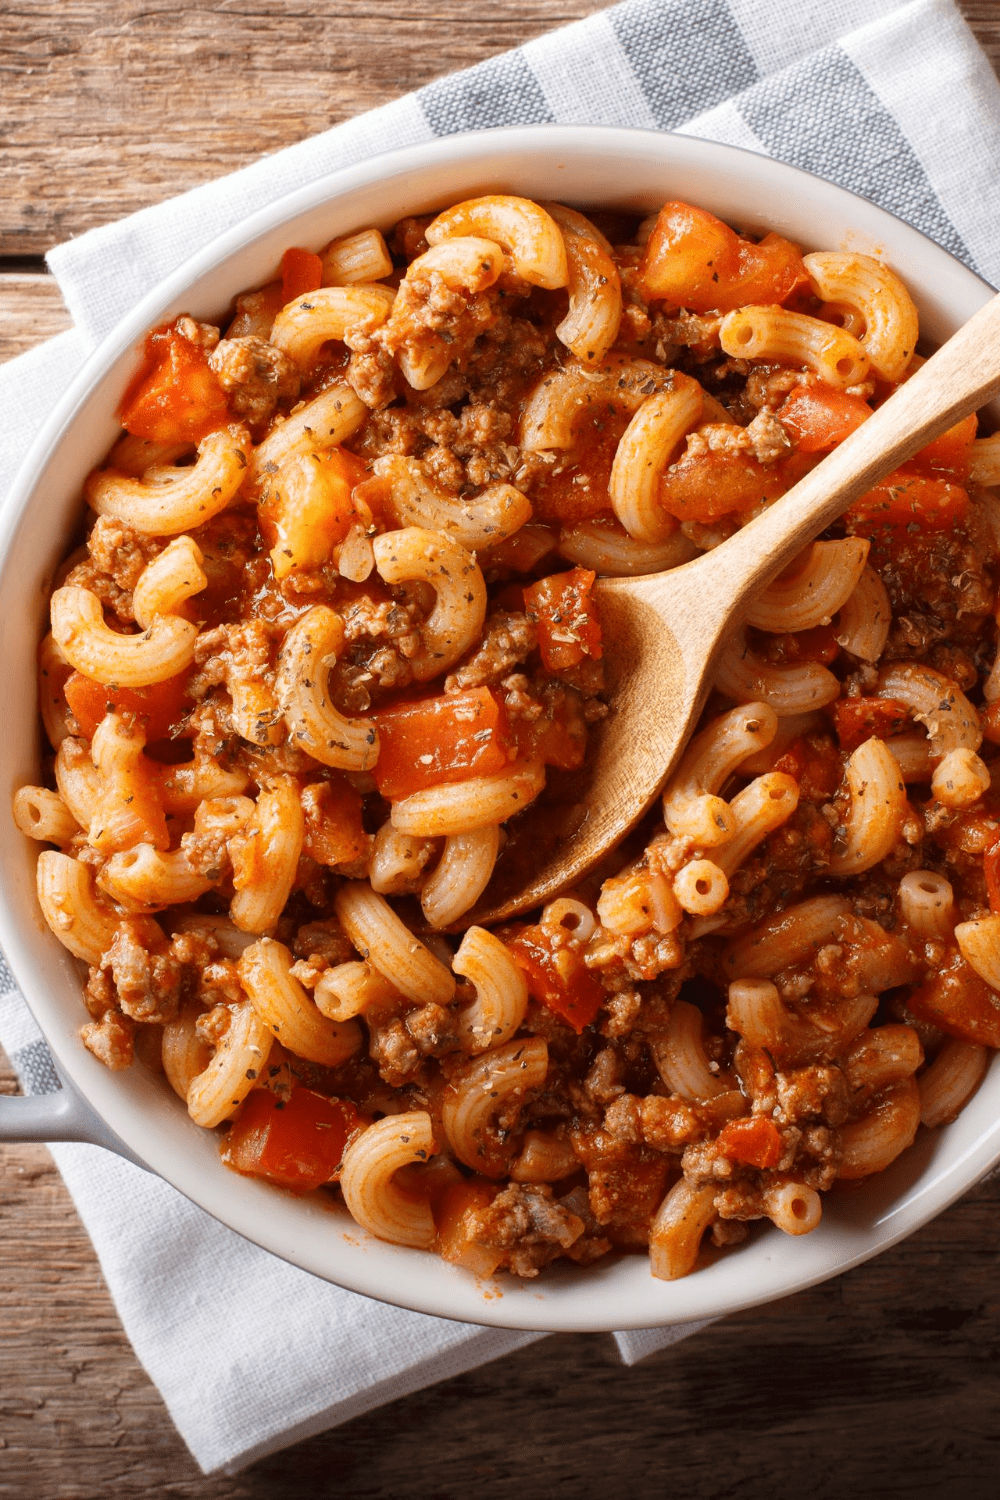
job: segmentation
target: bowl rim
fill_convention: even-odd
[[[274,1191],[227,1173],[256,1201],[252,1212],[221,1211],[198,1180],[198,1169],[171,1169],[172,1154],[148,1133],[138,1146],[135,1110],[108,1097],[95,1105],[93,1095],[104,1093],[92,1069],[107,1073],[81,1046],[75,1030],[46,1024],[28,946],[4,880],[0,898],[0,940],[23,995],[61,1069],[95,1111],[141,1159],[191,1201],[261,1248],[343,1287],[404,1308],[462,1322],[541,1331],[604,1331],[690,1322],[752,1307],[818,1284],[881,1253],[955,1202],[1000,1161],[1000,1121],[971,1145],[951,1167],[925,1181],[917,1207],[904,1213],[891,1199],[886,1214],[873,1207],[869,1242],[851,1251],[833,1226],[832,1239],[840,1248],[829,1263],[791,1252],[791,1275],[748,1285],[738,1274],[744,1247],[679,1283],[650,1283],[640,1312],[603,1304],[621,1260],[581,1273],[552,1267],[530,1295],[460,1295],[455,1269],[424,1253],[374,1242],[380,1254],[356,1255],[347,1276],[297,1252],[258,1210]],[[522,160],[524,171],[554,169],[541,158],[619,157],[640,149],[657,159],[666,177],[679,162],[692,171],[721,162],[752,164],[765,221],[774,222],[775,194],[811,184],[810,193],[843,210],[842,217],[892,231],[890,238],[924,246],[971,302],[985,301],[991,286],[919,229],[854,193],[804,170],[735,146],[651,130],[611,127],[540,125],[467,132],[388,151],[325,174],[269,203],[203,245],[148,291],[91,352],[54,407],[28,451],[0,509],[0,595],[31,500],[44,479],[44,469],[96,394],[100,383],[191,286],[305,214],[345,200],[358,189],[393,183],[442,164],[470,165],[494,151]],[[429,1287],[386,1285],[386,1267],[395,1261],[406,1281],[406,1268],[415,1253],[438,1269]],[[595,1310],[581,1313],[578,1298],[556,1304],[545,1294],[577,1276]],[[662,1290],[680,1285],[687,1295],[681,1307]],[[344,1239],[354,1246],[366,1237],[353,1223]],[[935,1153],[928,1145],[918,1176],[927,1176]],[[720,1266],[732,1268],[732,1275],[714,1275]],[[917,1163],[900,1174],[912,1178]]]

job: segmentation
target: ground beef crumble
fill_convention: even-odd
[[[234,414],[246,421],[255,435],[262,435],[267,423],[279,407],[290,408],[299,397],[300,379],[296,366],[284,352],[261,337],[249,335],[241,337],[223,339],[209,356],[209,364],[230,399],[230,408]]]
[[[499,611],[487,618],[482,639],[471,655],[445,678],[445,693],[457,693],[469,688],[485,686],[496,687],[507,675],[512,667],[523,664],[537,646],[537,630],[525,614]]]
[[[109,969],[113,989],[122,1011],[136,1021],[162,1023],[173,1019],[177,1012],[181,982],[181,964],[170,951],[168,942],[158,924],[149,917],[127,917],[120,923],[110,948],[103,956],[102,965]]]
[[[276,632],[264,619],[251,619],[235,624],[221,625],[201,633],[195,643],[194,658],[198,669],[187,689],[194,700],[203,699],[211,688],[225,685],[232,703],[231,722],[241,736],[258,744],[272,744],[284,737],[282,714],[274,694],[276,667]]]
[[[470,1233],[475,1242],[490,1249],[503,1251],[506,1266],[518,1276],[530,1278],[536,1276],[540,1269],[571,1247],[585,1232],[584,1220],[556,1200],[552,1187],[546,1184],[514,1184],[500,1192],[490,1205],[471,1215]]]
[[[80,561],[66,574],[66,585],[87,588],[97,596],[105,607],[111,609],[121,624],[133,624],[132,592],[139,577],[148,563],[163,549],[164,541],[143,535],[127,524],[110,516],[97,516],[87,539],[87,558]]]

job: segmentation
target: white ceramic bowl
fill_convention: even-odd
[[[0,670],[8,721],[0,752],[7,807],[17,786],[36,779],[40,742],[35,717],[35,647],[43,627],[52,575],[80,518],[80,482],[107,451],[119,430],[113,412],[131,377],[145,330],[181,313],[217,319],[238,291],[268,279],[287,245],[320,247],[335,236],[494,191],[646,213],[671,197],[691,201],[741,225],[776,230],[809,248],[848,248],[881,254],[904,275],[919,305],[924,336],[940,342],[986,301],[992,289],[927,238],[864,200],[793,168],[735,149],[685,137],[611,129],[536,127],[460,136],[374,158],[295,192],[206,247],[142,301],[90,359],[37,440],[2,514],[3,554],[0,566]],[[337,1210],[232,1174],[219,1163],[216,1136],[193,1125],[166,1085],[139,1068],[113,1075],[84,1050],[77,1036],[83,1013],[77,967],[44,925],[33,894],[37,847],[21,837],[7,816],[0,818],[0,942],[71,1089],[63,1099],[6,1102],[0,1135],[122,1141],[132,1155],[230,1227],[275,1254],[344,1287],[419,1311],[483,1324],[545,1330],[590,1331],[652,1326],[719,1315],[797,1291],[869,1258],[914,1230],[955,1200],[1000,1159],[1000,1069],[997,1065],[957,1121],[938,1133],[923,1132],[902,1161],[852,1192],[827,1196],[821,1228],[798,1240],[762,1226],[749,1241],[681,1282],[653,1281],[645,1257],[627,1256],[584,1270],[558,1264],[530,1283],[509,1278],[485,1285],[429,1254],[376,1242]]]

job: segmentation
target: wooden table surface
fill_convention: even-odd
[[[981,1185],[906,1243],[827,1285],[722,1322],[630,1370],[618,1368],[603,1338],[563,1335],[380,1409],[229,1478],[202,1478],[123,1334],[88,1241],[44,1146],[0,1147],[0,1496],[66,1500],[159,1494],[203,1500],[269,1500],[308,1494],[354,1495],[376,1500],[456,1500],[476,1490],[498,1500],[563,1494],[589,1500],[629,1486],[698,1497],[897,1495],[993,1500],[1000,1494],[1000,1178]],[[186,8],[166,0],[0,0],[0,361],[67,327],[67,315],[41,258],[50,245],[175,193],[604,6],[600,0],[259,0],[250,5],[214,0]],[[960,0],[959,8],[1000,71],[1000,6],[996,0]],[[0,1090],[17,1092],[12,1072],[3,1066]]]

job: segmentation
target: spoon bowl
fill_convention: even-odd
[[[560,787],[551,806],[533,811],[511,843],[471,920],[484,924],[506,919],[549,901],[588,873],[645,815],[677,763],[707,697],[720,647],[758,592],[780,574],[812,539],[882,478],[1000,391],[1000,298],[995,296],[852,434],[775,503],[711,552],[668,572],[629,578],[600,579],[595,588],[605,639],[614,645],[606,654],[610,714],[594,735],[587,767]],[[522,871],[530,858],[533,874],[525,884]]]

